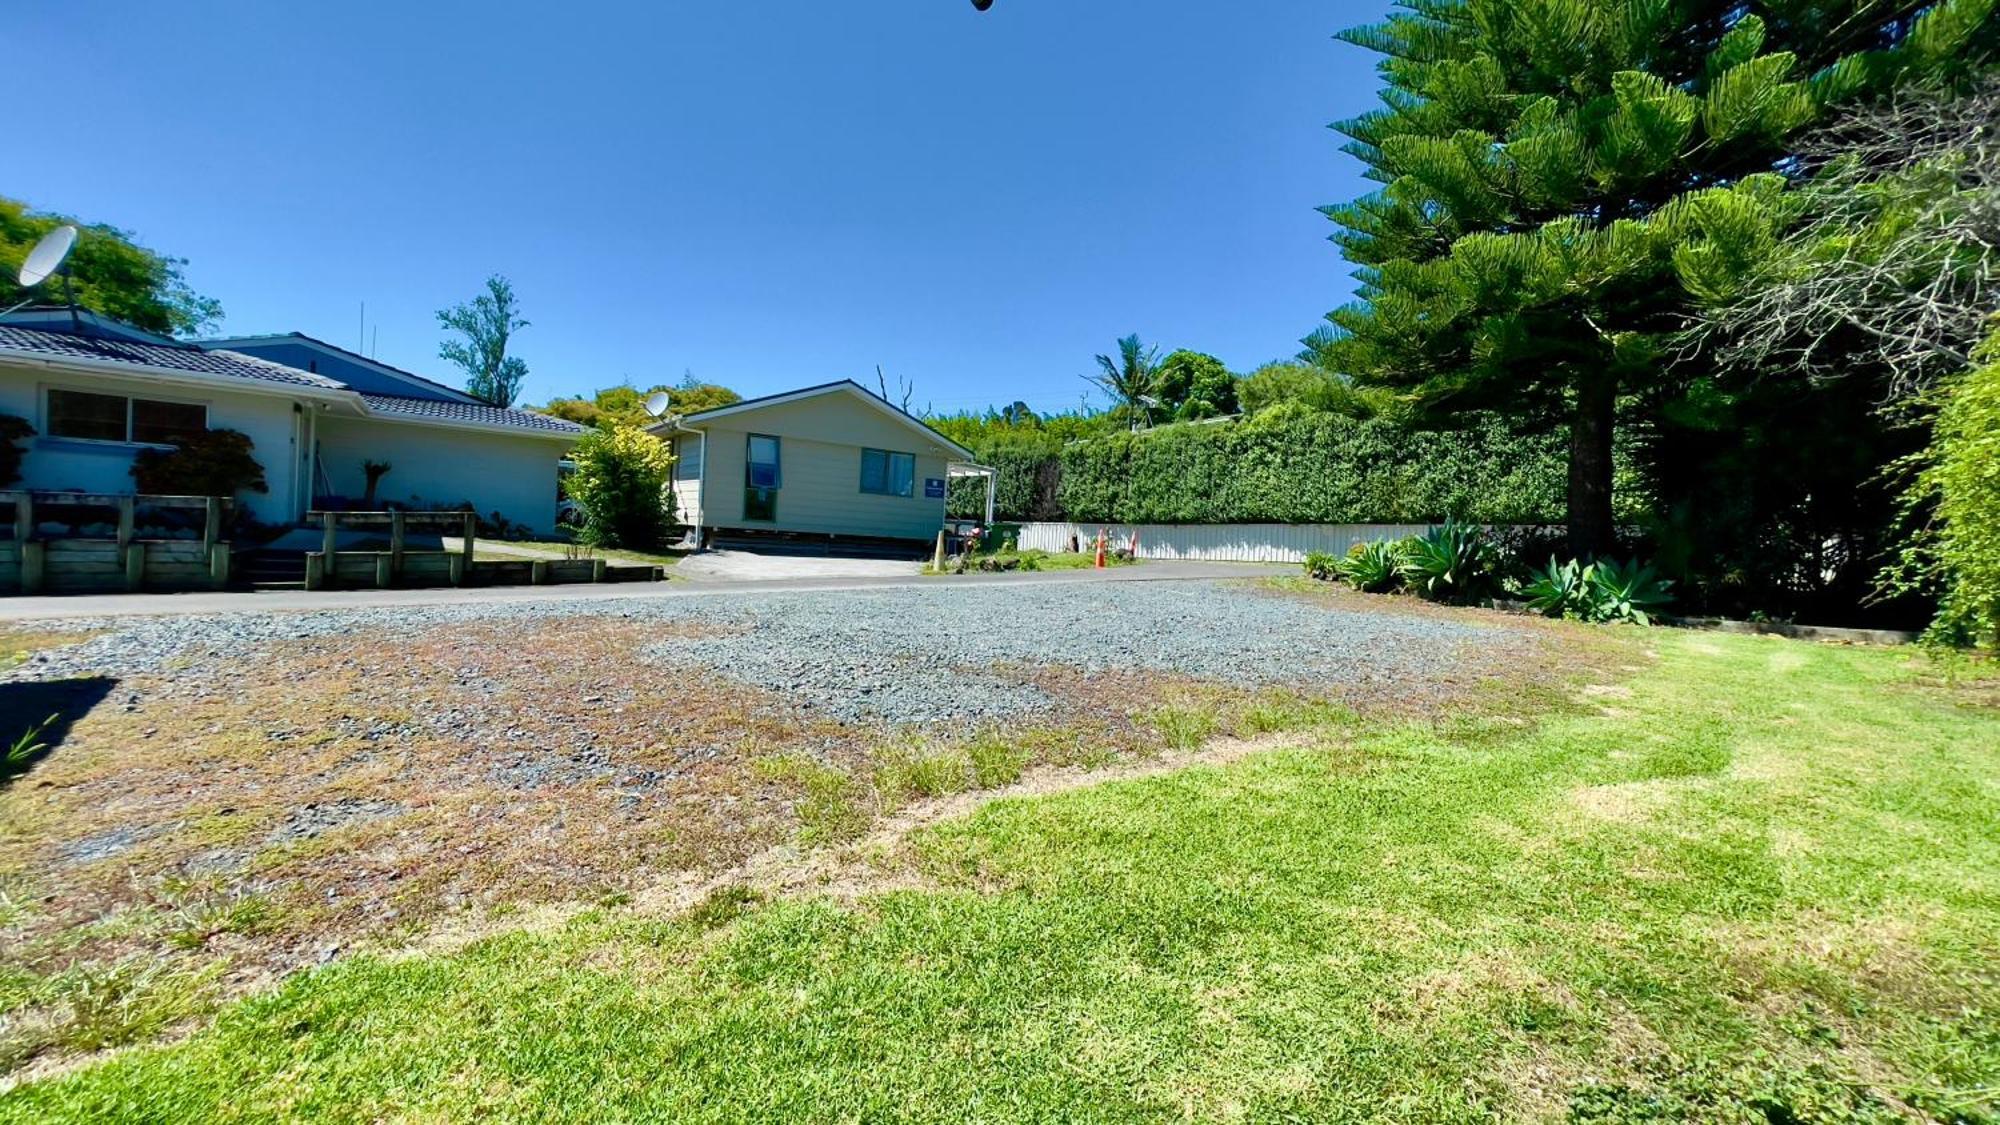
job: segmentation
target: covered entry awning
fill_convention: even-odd
[[[947,476],[950,481],[969,478],[983,478],[985,482],[984,526],[992,526],[995,516],[998,471],[994,468],[967,462],[949,462],[947,466]]]

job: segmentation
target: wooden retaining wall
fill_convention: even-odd
[[[232,547],[219,537],[228,501],[212,498],[69,493],[0,492],[0,505],[13,505],[12,536],[0,544],[0,592],[32,594],[214,589],[228,583]],[[116,512],[116,538],[42,538],[37,536],[36,506],[108,508]],[[203,511],[201,539],[143,539],[136,537],[136,510],[140,507],[193,509]]]

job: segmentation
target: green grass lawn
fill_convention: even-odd
[[[995,568],[1005,570],[1042,571],[1059,571],[1095,568],[1095,552],[1050,552],[1032,549],[1023,551],[997,550],[974,552],[966,572],[977,573]],[[1138,560],[1131,558],[1115,558],[1107,554],[1106,567],[1118,567],[1136,565]],[[939,573],[927,564],[924,569],[925,574],[958,573],[954,569]]]
[[[1472,1121],[1476,1120],[1995,1121],[2000,1077],[2000,712],[1943,685],[1911,654],[1659,630],[1630,636],[1633,665],[1527,722],[1517,706],[1405,725],[1332,725],[1236,763],[995,804],[917,835],[909,846],[931,889],[746,903],[720,896],[694,917],[658,922],[607,909],[552,931],[500,936],[446,957],[344,960],[235,1007],[182,1043],[130,1052],[0,1097],[0,1118],[16,1121],[464,1120],[599,1121]]]
[[[504,552],[506,547],[513,546],[560,555],[575,548],[574,544],[565,540],[480,540],[475,543],[475,556],[481,561],[519,561],[521,556]],[[686,557],[686,552],[648,552],[618,549],[587,549],[578,557],[601,558],[614,563],[648,564],[669,567],[676,565]]]

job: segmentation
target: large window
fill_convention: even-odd
[[[775,489],[781,487],[780,444],[779,439],[771,436],[753,434],[748,436],[747,473],[746,485],[750,487]]]
[[[913,497],[915,473],[915,456],[911,454],[864,448],[862,452],[860,490],[865,493],[904,497]]]
[[[780,446],[779,439],[772,436],[753,434],[748,436],[744,517],[746,521],[772,522],[776,520],[777,494],[782,481]]]
[[[50,436],[101,441],[169,444],[201,433],[208,428],[205,405],[163,401],[51,388],[47,395],[47,431]]]

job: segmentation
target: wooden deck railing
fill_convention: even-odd
[[[317,511],[308,514],[323,526],[322,550],[306,554],[305,588],[320,589],[345,583],[366,582],[385,588],[401,583],[413,562],[423,578],[445,577],[451,585],[462,585],[473,561],[477,532],[477,516],[470,512],[422,512],[401,510],[374,512]],[[407,529],[412,525],[443,525],[457,529],[463,541],[459,552],[406,550]],[[388,551],[340,551],[337,541],[342,527],[378,527],[386,525],[390,534]]]

